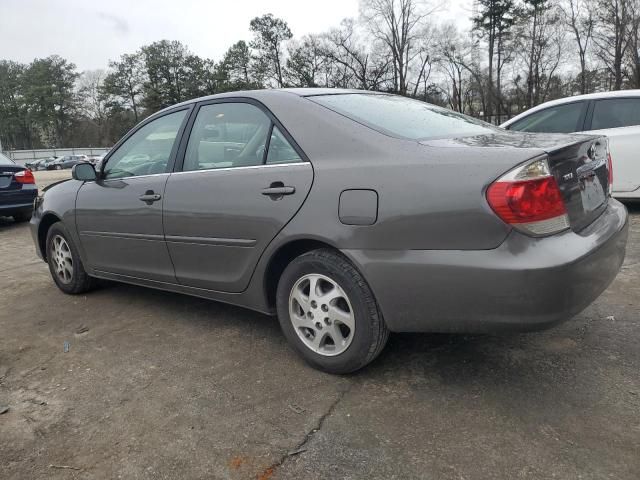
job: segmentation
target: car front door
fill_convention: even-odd
[[[200,105],[188,139],[180,150],[184,152],[180,167],[170,176],[165,190],[164,225],[167,244],[175,269],[177,280],[183,285],[226,292],[240,292],[247,287],[254,269],[264,249],[300,208],[312,184],[313,169],[293,140],[271,114],[260,106],[249,102],[227,101]]]
[[[604,135],[608,137],[613,166],[613,193],[631,192],[640,188],[640,160],[638,153],[640,146],[640,98],[627,97],[596,100],[592,108],[589,130],[583,133]]]
[[[162,215],[165,186],[174,162],[178,144],[190,109],[184,108],[155,118],[145,123],[122,141],[105,161],[97,182],[87,182],[80,188],[76,201],[76,217],[78,232],[90,267],[103,272],[165,282],[175,282],[175,276],[164,238]]]

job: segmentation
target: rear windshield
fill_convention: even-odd
[[[380,94],[335,94],[307,97],[311,100],[366,126],[385,134],[396,137],[417,140],[453,137],[495,133],[496,128],[486,123],[456,112],[420,101],[394,95]]]
[[[0,153],[0,165],[14,165],[14,163],[11,159],[6,156],[1,152]]]

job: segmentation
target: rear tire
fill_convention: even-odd
[[[60,290],[68,294],[78,294],[86,292],[93,288],[95,280],[87,274],[83,266],[78,250],[72,240],[67,230],[61,222],[57,222],[51,226],[47,234],[46,243],[47,261],[52,278]]]
[[[292,261],[285,269],[279,281],[276,296],[278,318],[285,337],[297,352],[313,367],[332,374],[346,374],[364,367],[378,356],[387,342],[389,333],[372,292],[362,276],[344,256],[330,249],[320,249],[303,254]]]

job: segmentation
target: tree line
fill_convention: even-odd
[[[251,38],[233,43],[220,60],[202,58],[178,41],[160,40],[109,62],[107,69],[80,72],[72,62],[55,55],[25,64],[0,59],[0,141],[5,149],[23,149],[78,146],[110,146],[138,121],[169,105],[200,96],[235,90],[280,87],[333,87],[385,91],[420,99],[497,123],[535,105],[555,98],[613,89],[640,88],[640,0],[474,0],[469,31],[461,31],[455,24],[437,22],[445,7],[430,0],[361,0],[359,17],[346,19],[326,32],[295,37],[285,20],[266,13],[250,21]]]

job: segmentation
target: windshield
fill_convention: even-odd
[[[383,94],[336,94],[307,97],[311,100],[366,126],[385,134],[396,137],[417,140],[475,135],[495,133],[496,128],[486,123],[456,112],[420,101],[399,96]]]
[[[0,153],[0,165],[13,165],[16,163],[6,156],[1,152]]]

